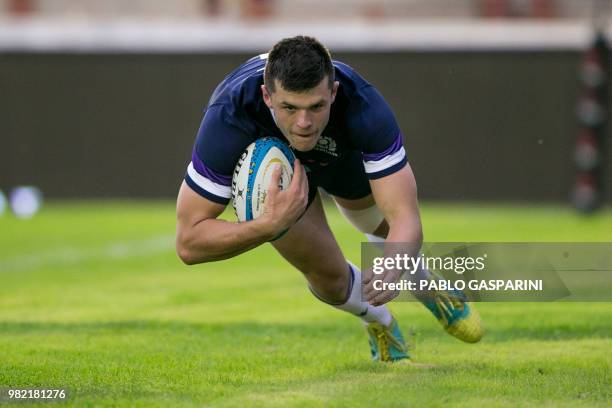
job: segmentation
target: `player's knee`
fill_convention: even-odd
[[[326,276],[322,276],[317,279],[309,279],[309,283],[311,288],[315,293],[316,296],[326,303],[335,304],[339,304],[345,302],[347,297],[349,282],[349,278],[348,274],[335,274],[331,275],[327,274]]]
[[[356,228],[363,233],[370,234],[382,237],[386,237],[388,230],[388,226],[383,215],[376,205],[373,205],[365,209],[357,210],[348,209],[337,203],[337,206],[345,218]]]
[[[347,295],[348,290],[349,280],[348,276],[339,276],[332,280],[329,285],[329,289],[332,294],[334,299],[333,298],[334,303],[337,303],[346,301]]]
[[[347,298],[347,291],[346,286],[339,285],[331,286],[328,285],[317,288],[313,286],[311,288],[316,292],[316,296],[321,300],[326,303],[334,305],[341,304],[345,302]]]

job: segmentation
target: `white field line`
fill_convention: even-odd
[[[0,19],[0,51],[55,52],[239,52],[260,53],[268,49],[281,38],[307,33],[318,38],[334,51],[401,50],[428,51],[465,50],[581,50],[588,46],[593,36],[593,28],[590,20],[583,19],[535,22],[518,20],[452,19],[397,19],[374,21],[369,20],[287,21],[268,22],[261,24],[230,20],[204,21],[197,19],[183,19],[179,21],[159,20],[143,21],[134,19],[101,20],[94,23],[87,20],[36,18]],[[606,34],[609,39],[612,27],[606,27]]]
[[[93,247],[80,249],[73,247],[60,247],[4,259],[0,259],[0,273],[14,271],[24,271],[51,266],[68,266],[88,261],[115,261],[143,257],[167,251],[174,251],[174,235],[166,234],[138,240],[116,241],[100,247]]]

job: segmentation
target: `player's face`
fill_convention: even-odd
[[[292,147],[299,151],[308,151],[314,148],[329,120],[331,105],[335,98],[338,87],[338,82],[334,82],[333,87],[329,87],[328,79],[326,76],[315,88],[302,92],[293,92],[283,89],[279,81],[275,79],[275,91],[270,93],[264,84],[261,88],[266,105],[273,110],[276,123],[280,130],[290,143]]]

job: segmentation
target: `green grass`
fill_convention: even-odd
[[[391,306],[405,332],[410,334],[415,360],[437,366],[427,370],[406,366],[370,363],[365,332],[357,320],[318,302],[308,292],[304,280],[267,245],[228,261],[188,267],[180,263],[173,252],[174,210],[171,202],[85,202],[49,204],[38,217],[23,222],[5,214],[0,220],[0,388],[67,388],[69,404],[76,406],[389,406],[610,406],[612,402],[611,356],[612,344],[612,303],[490,303],[478,305],[489,333],[478,345],[465,345],[446,335],[423,307],[414,303],[398,303]],[[612,211],[585,218],[561,207],[450,205],[424,204],[422,209],[426,241],[612,241]],[[347,256],[358,263],[361,237],[330,206],[329,219]]]

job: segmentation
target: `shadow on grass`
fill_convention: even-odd
[[[301,324],[245,322],[211,323],[201,323],[174,321],[129,320],[127,321],[103,321],[70,323],[56,322],[14,322],[0,321],[0,335],[4,334],[23,335],[40,333],[93,334],[102,332],[108,334],[130,332],[167,332],[172,335],[181,334],[198,334],[211,333],[219,337],[233,336],[246,336],[252,339],[260,338],[264,340],[277,336],[303,339],[345,338],[347,334],[354,335],[361,333],[357,325],[345,323],[321,323]],[[605,339],[612,338],[612,325],[601,322],[591,323],[584,321],[571,325],[520,327],[511,327],[497,328],[488,326],[484,341],[498,343],[519,340],[564,340],[600,338]],[[421,340],[446,336],[443,331],[435,326],[430,326],[424,329],[416,329],[416,335]]]
[[[102,321],[69,323],[59,322],[34,322],[30,321],[14,322],[0,321],[0,332],[7,334],[24,334],[42,331],[49,332],[79,333],[103,331],[170,331],[174,333],[178,331],[187,332],[195,331],[200,332],[228,333],[232,334],[249,332],[249,334],[265,336],[278,333],[279,331],[304,335],[304,333],[312,334],[313,330],[320,333],[340,331],[339,325],[308,324],[283,324],[271,323],[267,324],[247,321],[243,322],[213,323],[199,323],[176,321],[136,320],[123,320],[121,321]]]

